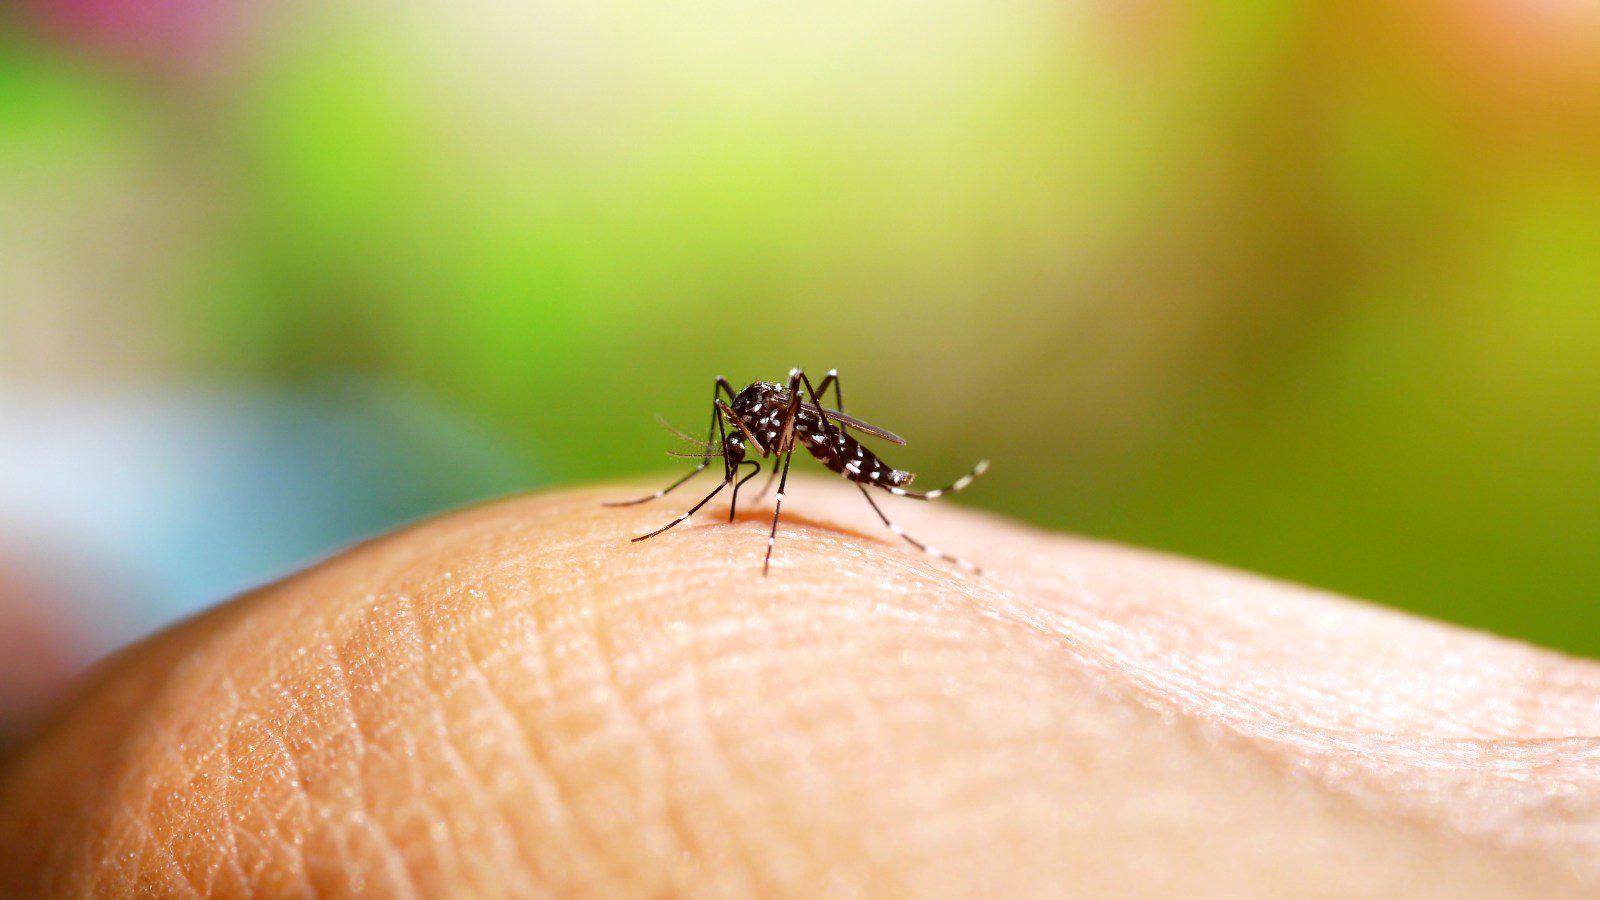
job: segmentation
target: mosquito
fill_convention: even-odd
[[[786,386],[771,382],[753,382],[736,394],[729,380],[720,376],[715,380],[710,424],[705,442],[672,430],[698,448],[700,452],[671,454],[700,460],[696,468],[666,487],[639,499],[603,504],[609,506],[632,506],[662,498],[710,466],[713,457],[724,460],[724,478],[720,484],[690,509],[659,529],[631,539],[636,543],[659,535],[688,519],[731,484],[733,492],[728,521],[734,520],[740,488],[762,470],[759,460],[745,458],[752,450],[763,459],[772,457],[772,470],[766,486],[779,477],[762,575],[769,574],[790,463],[796,446],[803,448],[832,471],[854,483],[885,526],[917,549],[980,574],[978,566],[913,538],[887,517],[871,494],[871,487],[899,496],[928,501],[961,490],[986,471],[989,461],[981,460],[972,470],[946,487],[928,491],[908,490],[915,473],[892,468],[854,437],[852,431],[900,445],[907,443],[894,433],[845,414],[837,370],[829,370],[816,387],[801,369],[792,369]],[[822,400],[831,386],[836,408],[823,407]]]

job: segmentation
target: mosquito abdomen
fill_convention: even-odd
[[[856,482],[898,487],[910,484],[914,477],[914,473],[896,469],[888,465],[841,427],[830,428],[831,435],[826,435],[818,428],[806,427],[797,434],[798,441],[816,458],[832,471]]]

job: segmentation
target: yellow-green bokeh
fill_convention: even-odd
[[[1041,524],[1196,554],[1581,652],[1600,655],[1600,60],[1600,20],[1556,6],[1515,27],[1443,4],[1397,11],[1371,4],[1153,4],[994,2],[767,4],[359,4],[342,1],[247,19],[237,55],[197,73],[106,58],[16,24],[0,46],[0,183],[8,216],[45,204],[49,221],[78,223],[59,241],[7,229],[28,255],[28,281],[3,280],[9,305],[33,302],[21,286],[49,282],[66,303],[143,323],[150,357],[126,362],[186,379],[280,385],[343,371],[388,377],[484,420],[564,482],[667,470],[654,411],[685,425],[700,421],[711,377],[776,378],[792,366],[841,369],[851,409],[912,439],[897,463],[941,477],[989,455],[994,471],[968,501]],[[121,247],[113,274],[88,278],[104,261],[62,247]]]

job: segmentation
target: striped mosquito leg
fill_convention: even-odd
[[[831,368],[821,382],[820,388],[814,387],[803,371],[796,369],[791,372],[791,377],[803,383],[813,403],[818,409],[818,414],[822,421],[825,435],[830,435],[835,428],[823,410],[823,398],[830,385],[834,388],[838,411],[843,412],[842,391],[839,386],[837,370]],[[837,426],[840,431],[844,426]]]
[[[977,576],[982,574],[981,568],[966,560],[947,553],[917,540],[904,532],[902,528],[887,517],[875,501],[865,485],[859,483],[856,485],[880,519],[889,529],[904,540],[925,553],[935,556],[955,564],[970,571]]]
[[[936,499],[944,495],[957,492],[965,488],[986,471],[989,464],[987,460],[981,460],[971,471],[946,487],[924,492],[910,490],[903,488],[884,485],[879,485],[892,494],[922,500],[931,500]]]
[[[714,497],[733,480],[731,474],[709,494],[685,513],[670,522],[666,525],[647,534],[632,538],[633,543],[645,540],[660,534],[688,519]]]
[[[785,456],[783,469],[775,499],[774,514],[763,566],[763,576],[769,575],[770,562],[774,547],[785,489],[789,465],[793,455],[793,447],[791,446]]]
[[[668,486],[653,493],[640,498],[624,501],[606,501],[601,504],[608,507],[622,507],[642,504],[663,497],[701,472],[709,465],[711,457],[707,456],[691,471]]]
[[[842,399],[842,389],[840,386],[837,369],[830,369],[824,378],[818,394],[825,394],[831,380],[835,393],[835,408],[842,412],[845,408]]]

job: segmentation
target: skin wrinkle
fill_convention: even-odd
[[[550,631],[551,640],[539,642],[547,674],[558,673],[567,668],[564,660],[550,657],[552,647],[568,649],[595,643],[593,626],[584,620],[593,614],[591,610],[562,604],[544,604],[535,602],[532,606],[542,621],[552,621],[544,616],[548,609],[562,609],[558,627]],[[602,835],[584,815],[574,814],[575,820],[585,822],[585,834],[609,881],[595,881],[591,887],[609,883],[626,883],[635,877],[607,835]],[[587,662],[592,654],[584,653],[583,658],[587,664],[575,670],[583,673],[577,684],[576,700],[570,696],[564,698],[565,709],[589,712],[590,698],[598,691],[609,697],[616,698],[615,688],[607,688],[601,664]],[[609,710],[602,707],[603,727],[586,726],[579,732],[580,740],[574,742],[563,756],[565,765],[556,768],[570,768],[576,763],[580,768],[584,757],[571,751],[582,749],[586,752],[598,736],[609,742],[610,720]],[[586,795],[573,784],[567,794],[570,807],[576,812],[594,804],[594,797]],[[629,743],[637,746],[639,734],[634,732]],[[553,683],[566,684],[575,680],[569,677]]]
[[[454,833],[453,821],[462,814],[443,795],[425,802],[420,799],[433,797],[429,785],[442,782],[467,791],[471,786],[453,748],[449,730],[437,713],[437,704],[426,683],[416,679],[417,667],[426,659],[404,624],[395,626],[396,615],[403,616],[409,584],[384,582],[369,595],[370,608],[361,625],[372,633],[367,654],[380,660],[397,650],[402,663],[388,671],[381,668],[370,692],[379,719],[373,737],[398,741],[398,750],[387,755],[390,760],[403,760],[403,773],[414,793],[388,810],[375,807],[369,815],[394,824],[384,830],[385,838],[402,856],[405,875],[414,885],[418,883],[413,871],[431,859],[453,883],[459,884],[470,867],[464,865],[460,855],[468,848],[457,843],[466,836]],[[411,712],[405,720],[410,727],[395,727],[399,717],[383,718],[382,713],[389,706],[402,705]],[[430,774],[423,761],[425,747],[446,771]],[[406,841],[403,836],[420,832],[427,841]],[[403,843],[413,843],[419,850],[408,854],[399,847]],[[385,770],[375,765],[371,778],[382,779]],[[366,718],[359,710],[352,710],[358,720]],[[453,792],[447,796],[454,802],[459,795]],[[425,847],[431,850],[431,856],[419,852]],[[416,886],[418,894],[425,894],[424,888]],[[406,690],[410,685],[420,697]]]
[[[357,810],[367,807],[359,781],[359,756],[363,743],[348,695],[346,671],[336,644],[333,630],[324,625],[318,629],[315,645],[324,663],[308,675],[310,696],[304,704],[292,691],[287,695],[292,708],[302,713],[299,723],[304,733],[309,734],[321,715],[330,712],[329,704],[316,702],[326,698],[332,687],[337,690],[338,730],[329,730],[316,747],[309,748],[305,756],[305,766],[308,770],[318,761],[315,751],[338,746],[341,736],[353,736],[356,749],[345,768],[349,774],[343,783],[337,780],[336,774],[320,768],[315,779],[302,775],[301,784],[313,803],[330,813],[339,809],[331,792],[343,787],[346,795],[353,792],[358,797]],[[322,838],[332,842],[335,849],[327,858],[340,858],[355,855],[350,830],[343,828],[328,830],[319,828],[312,831],[312,839]],[[393,881],[402,888],[405,883],[403,878]],[[392,854],[385,858],[395,860]]]
[[[878,787],[894,800],[892,806],[908,804],[918,811],[901,822],[881,822],[877,832],[890,834],[890,838],[871,842],[867,847],[879,868],[891,868],[932,853],[927,837],[936,832],[927,827],[941,819],[946,802],[963,792],[976,770],[981,769],[982,757],[1003,736],[989,731],[969,755],[961,742],[950,756],[963,758],[963,764],[931,778],[925,786],[883,785]],[[907,668],[902,649],[901,660],[893,660],[878,676],[844,685],[843,692],[834,692],[833,703],[861,715],[863,701],[872,696],[872,717],[901,724],[893,735],[914,735],[921,731],[918,725],[938,719],[932,704],[920,697],[908,697],[891,689],[888,693],[881,686],[897,684],[896,669]],[[825,749],[838,754],[858,754],[877,745],[884,763],[904,753],[918,753],[922,748],[906,744],[905,738],[891,737],[891,729],[869,729],[865,738],[859,730],[846,729],[842,723],[850,721],[850,715],[830,713],[830,707],[816,702],[801,707],[819,709],[821,716],[841,722],[823,733],[835,733],[835,740],[823,740],[818,742]],[[958,648],[963,637],[952,636],[923,614],[902,607],[900,621],[923,635],[918,643],[924,647],[954,647],[956,655],[966,655]],[[915,602],[915,593],[903,594],[893,599],[901,605]],[[975,807],[959,806],[963,818],[973,816]],[[873,657],[868,648],[861,657]]]
[[[534,744],[514,712],[500,696],[483,668],[493,660],[474,661],[469,651],[462,655],[467,661],[469,679],[486,701],[500,733],[507,736],[523,766],[520,773],[523,778],[538,781],[537,791],[541,816],[552,821],[561,821],[565,817],[565,805],[558,795],[552,800],[547,767],[533,748]],[[526,870],[526,878],[520,890],[531,893],[539,881],[536,872]],[[515,864],[523,866],[524,861],[531,862],[532,858],[524,846],[522,852],[524,859]],[[518,830],[507,820],[507,829],[514,833]]]
[[[396,632],[411,654],[408,671],[418,673],[417,682],[423,690],[432,692],[442,703],[429,705],[430,716],[442,738],[440,746],[448,763],[460,776],[461,783],[469,788],[476,808],[483,810],[494,822],[487,822],[481,832],[487,834],[492,845],[497,869],[511,877],[514,889],[526,893],[532,886],[531,874],[513,847],[514,828],[500,805],[491,800],[480,774],[457,745],[454,729],[440,715],[439,708],[449,703],[451,691],[462,684],[462,675],[448,676],[442,686],[420,675],[430,670],[426,660],[443,656],[452,659],[461,659],[470,667],[470,655],[454,652],[434,635],[425,635],[409,594],[402,592],[396,596],[392,616],[398,624]]]
[[[428,734],[414,734],[408,729],[397,729],[397,757],[407,761],[399,777],[403,778],[408,803],[399,804],[388,820],[388,830],[396,836],[390,840],[401,841],[401,835],[415,835],[419,830],[425,839],[416,842],[432,850],[432,859],[439,861],[451,856],[442,845],[443,839],[432,825],[446,821],[445,807],[448,801],[448,796],[435,796],[432,788],[437,782],[423,767],[419,760],[422,755],[420,748],[428,739]],[[407,866],[405,872],[406,883],[416,894],[422,894],[423,887]],[[336,872],[340,861],[336,858],[328,861],[330,872]]]
[[[713,837],[720,837],[732,850],[720,849],[705,858],[712,864],[729,861],[742,880],[727,885],[729,895],[750,895],[760,878],[754,867],[754,854],[742,835],[743,828],[726,826],[751,819],[732,773],[732,765],[728,754],[717,740],[719,730],[713,727],[713,719],[706,703],[706,686],[703,674],[708,661],[691,645],[684,650],[688,657],[683,670],[690,685],[678,695],[687,705],[688,727],[678,731],[680,740],[686,735],[691,755],[706,762],[702,777],[709,783],[704,794],[713,797],[727,797],[730,811],[719,818],[720,829],[709,829]]]
[[[531,746],[539,761],[540,771],[549,773],[549,782],[555,791],[560,817],[557,821],[557,833],[564,834],[575,832],[579,842],[588,852],[594,864],[608,877],[619,877],[602,842],[586,820],[576,814],[569,786],[560,775],[551,751],[542,742],[534,741]],[[526,630],[526,640],[532,643],[534,653],[520,655],[525,665],[531,659],[540,665],[532,683],[541,686],[539,703],[547,708],[555,706],[556,667],[551,658],[549,641],[545,636],[553,632],[541,603],[533,599],[519,602],[518,606],[532,617],[534,627]],[[601,880],[588,873],[581,881],[592,884]],[[567,859],[584,860],[582,856],[576,853],[563,854]]]
[[[608,708],[615,710],[613,718],[628,733],[627,740],[637,748],[634,762],[639,771],[631,800],[643,811],[665,812],[668,804],[661,797],[664,779],[660,748],[656,746],[653,737],[640,720],[626,686],[617,674],[616,650],[607,635],[606,608],[601,604],[586,617],[583,638],[597,648],[594,657],[599,675],[594,684],[609,696]],[[634,890],[640,887],[636,884],[628,886]]]
[[[858,684],[850,685],[850,690],[846,690],[842,705],[847,709],[860,709],[855,699],[861,697],[861,690],[870,690],[871,685],[884,684],[888,682],[893,682],[893,679],[866,679]],[[810,700],[804,692],[797,693],[794,689],[789,689],[789,696],[795,702],[789,707],[796,709],[811,709],[818,708],[819,700]],[[790,729],[804,730],[809,729],[816,729],[817,725],[809,721],[798,721],[790,723]],[[908,612],[901,617],[901,621],[917,621],[921,616],[914,612]],[[879,601],[874,612],[885,613],[885,602]],[[915,597],[915,593],[906,593],[902,598],[902,602],[908,597]],[[821,610],[809,609],[809,613],[826,612],[827,607]],[[859,735],[851,735],[851,743],[859,740]],[[829,745],[835,741],[823,740],[822,746]],[[893,618],[894,613],[891,609],[887,616]],[[858,753],[864,748],[854,747]],[[810,765],[810,769],[816,769],[816,765]],[[833,717],[828,714],[821,717]],[[837,726],[833,732],[838,732]],[[825,735],[830,732],[821,732]],[[777,630],[782,632],[782,627]],[[867,748],[871,746],[869,741]],[[885,786],[891,790],[891,786]]]
[[[187,740],[179,733],[158,729],[141,733],[142,751],[129,756],[146,756],[176,768],[178,777],[165,781],[136,777],[144,772],[138,769],[122,783],[130,787],[137,784],[141,790],[140,799],[128,804],[132,813],[118,821],[119,829],[107,836],[107,845],[116,848],[130,828],[136,832],[139,840],[135,866],[136,877],[142,877],[145,859],[153,849],[163,863],[163,891],[182,890],[187,895],[204,896],[204,889],[197,879],[197,873],[183,864],[171,838],[163,840],[150,829],[148,811],[154,808],[163,784],[170,787],[160,799],[170,801],[164,805],[185,808],[194,805],[191,798],[200,792],[192,789],[198,783],[206,783],[206,766],[225,751],[217,734],[191,729]],[[215,833],[218,829],[179,832],[175,837],[193,841],[197,846],[210,847],[227,844],[229,839]],[[163,690],[180,680],[182,675],[209,666],[203,661],[183,660],[172,674],[161,680]],[[226,861],[216,858],[197,868],[209,877]],[[201,744],[205,747],[190,758],[188,746]],[[222,721],[227,722],[232,711],[223,705]]]
[[[643,726],[655,737],[656,753],[664,759],[672,757],[663,741],[687,733],[704,739],[696,745],[704,754],[678,754],[699,764],[691,770],[692,780],[680,777],[681,771],[673,770],[673,784],[709,780],[723,790],[705,789],[699,795],[727,808],[714,824],[702,824],[700,828],[723,839],[733,850],[702,859],[697,867],[712,873],[720,883],[719,892],[735,895],[770,893],[776,881],[757,861],[775,862],[765,848],[746,839],[745,834],[762,830],[772,817],[746,801],[746,792],[738,787],[740,777],[750,778],[754,773],[737,773],[729,756],[718,744],[716,729],[707,730],[703,704],[681,727],[673,727],[673,719],[655,727],[649,724],[641,692],[634,695]],[[683,672],[695,691],[703,689],[702,668],[706,654],[699,650],[713,639],[724,639],[730,634],[724,628],[706,632],[696,629],[690,642],[676,648],[683,657],[635,653],[626,658],[619,657],[611,671],[636,670],[633,681],[644,681],[652,670],[651,661],[670,672]],[[603,615],[612,616],[628,611],[638,619],[630,630],[637,634],[670,630],[670,622],[648,620],[652,607],[635,605],[621,609],[609,604],[602,604]],[[700,574],[690,569],[657,573],[654,577],[664,579],[681,577],[687,588],[685,596],[696,596]],[[692,820],[686,815],[692,807],[687,801],[678,801],[679,819],[695,846],[703,844],[691,822],[705,822],[705,813]],[[731,861],[741,875],[737,882],[722,873],[723,860]],[[747,621],[738,618],[733,633],[751,637]],[[658,701],[647,709],[663,714],[671,708]],[[627,596],[633,590],[621,585],[609,594]],[[648,686],[654,687],[662,682],[651,679]],[[646,643],[641,650],[656,646]]]
[[[434,744],[448,775],[468,794],[466,801],[474,811],[488,812],[489,805],[474,773],[455,744],[454,731],[439,713],[439,706],[450,698],[435,692],[429,680],[417,674],[430,656],[437,660],[440,655],[424,648],[413,617],[408,614],[409,594],[401,588],[395,592],[388,606],[393,610],[375,627],[383,632],[383,641],[399,646],[404,664],[392,680],[406,677],[406,683],[423,692],[426,702],[417,706],[422,718],[421,725],[427,733],[436,737]],[[469,840],[467,835],[455,833],[453,820],[462,816],[439,817],[437,828],[429,828],[430,835],[438,834],[434,842],[439,858],[450,858],[452,882],[470,885],[469,874],[474,869],[461,858],[466,849],[476,849],[479,843]]]
[[[285,758],[291,762],[291,796],[299,799],[306,808],[301,816],[302,832],[296,835],[293,843],[296,849],[296,865],[309,897],[318,893],[312,877],[313,865],[309,857],[307,834],[309,830],[310,810],[314,803],[311,792],[312,776],[295,760],[296,752],[287,736],[286,729],[292,723],[303,727],[311,718],[294,692],[286,689],[281,679],[273,682],[271,697],[285,707],[287,715],[280,717],[284,727],[275,730],[283,747]]]
[[[168,869],[163,880],[162,889],[180,891],[183,897],[199,897],[203,896],[187,870],[178,861],[142,820],[142,816],[136,816],[137,822],[136,827],[140,830],[142,839],[133,878],[134,884],[143,884],[145,852],[148,848],[155,847],[165,859]],[[99,894],[108,889],[100,877],[102,873],[108,876],[113,875],[109,871],[97,869],[89,892]]]
[[[786,684],[787,673],[763,665],[766,660],[788,658],[793,653],[803,654],[807,645],[798,630],[783,627],[784,623],[745,623],[735,641],[756,641],[753,647],[726,661],[727,674],[718,681],[746,680],[752,687],[751,694],[786,696],[789,702],[783,708],[763,712],[762,717],[731,737],[723,758],[728,760],[736,779],[759,786],[783,771],[792,771],[808,785],[804,790],[818,799],[817,807],[832,808],[826,785],[815,777],[816,766],[798,752],[804,749],[769,736],[789,733],[797,719],[783,714],[814,705],[808,685]],[[849,859],[852,852],[829,852],[817,838],[829,830],[810,826],[799,818],[803,810],[785,809],[775,803],[769,792],[761,790],[753,817],[779,836],[781,840],[766,840],[756,845],[752,875],[760,893],[769,893],[820,859]],[[763,546],[767,534],[751,532]],[[819,743],[825,743],[826,734],[818,733]],[[742,711],[752,704],[737,704]],[[799,592],[808,590],[802,583]]]
[[[451,805],[435,804],[435,820],[426,826],[438,855],[449,858],[454,884],[475,885],[484,871],[502,867],[509,843],[510,824],[491,799],[473,762],[474,736],[481,736],[482,708],[457,702],[464,687],[463,668],[449,641],[453,627],[442,628],[445,639],[425,639],[410,605],[413,590],[438,595],[432,607],[448,602],[448,594],[457,589],[448,571],[440,582],[418,587],[408,583],[393,588],[391,602],[384,603],[385,594],[379,594],[379,603],[393,612],[376,627],[382,630],[381,640],[394,640],[407,661],[400,690],[413,701],[429,742],[418,743],[401,729],[396,729],[414,753],[431,751],[444,769],[445,781],[457,787],[459,800]],[[374,702],[374,715],[380,715],[384,704]],[[407,768],[416,769],[420,763],[413,758]],[[420,777],[438,780],[440,772]]]
[[[233,801],[239,813],[234,827],[239,833],[243,858],[249,862],[248,869],[241,868],[239,891],[251,885],[269,885],[281,894],[287,892],[287,881],[294,876],[299,867],[291,862],[288,872],[268,864],[276,857],[277,844],[283,841],[283,818],[287,811],[287,802],[274,808],[270,794],[278,785],[271,767],[274,762],[264,756],[257,765],[247,764],[237,779],[242,791],[241,799]],[[235,758],[251,761],[262,746],[246,740]],[[242,724],[253,729],[258,725],[255,716],[248,716]]]
[[[473,678],[484,694],[503,732],[510,735],[518,757],[525,767],[519,776],[536,781],[538,800],[542,817],[564,829],[575,827],[579,821],[570,814],[570,806],[551,772],[549,764],[537,749],[538,743],[527,731],[526,727],[490,677],[489,671],[499,667],[499,660],[506,658],[506,650],[503,642],[489,655],[479,659],[474,658],[469,634],[463,645],[463,654]],[[538,641],[537,629],[522,628],[524,644],[521,649],[526,651],[526,641]],[[481,605],[488,604],[488,597],[474,589],[467,592]],[[534,858],[523,841],[523,852],[531,864]],[[503,604],[498,607],[505,612],[511,612],[511,606]],[[536,882],[530,882],[527,890],[532,891]],[[599,847],[591,841],[591,849]],[[534,654],[543,653],[535,648]],[[515,658],[526,654],[516,653]]]
[[[655,810],[657,814],[665,817],[665,833],[676,845],[653,848],[652,857],[665,858],[687,854],[697,856],[703,853],[692,829],[685,820],[681,806],[671,796],[667,786],[668,758],[655,731],[648,724],[646,712],[641,709],[638,695],[629,689],[627,680],[619,675],[618,668],[626,663],[632,656],[619,656],[616,644],[609,637],[609,608],[601,606],[592,618],[590,635],[598,648],[604,683],[611,688],[618,708],[623,711],[623,718],[632,725],[643,751],[640,759],[649,761],[649,772],[640,780],[648,795],[640,804],[645,810]],[[650,886],[652,894],[664,890],[665,885],[655,884]]]
[[[117,847],[129,827],[137,833],[139,842],[136,858],[136,877],[142,876],[146,859],[153,848],[165,866],[163,872],[168,891],[180,887],[189,894],[203,896],[204,892],[193,871],[181,864],[179,856],[171,843],[161,839],[150,829],[146,812],[154,806],[162,783],[152,779],[135,780],[130,778],[125,784],[139,784],[142,789],[140,799],[131,805],[135,813],[120,821],[121,830],[112,832],[108,840],[110,847]],[[177,734],[158,730],[145,733],[146,754],[178,768],[179,777],[166,783],[178,786],[178,790],[167,792],[174,805],[183,806],[188,802],[191,787],[202,780],[203,767],[221,752],[217,740],[207,741],[205,749],[192,760],[186,757],[186,742]],[[180,837],[214,845],[227,840],[219,835],[196,834],[185,832]],[[199,868],[208,875],[223,861],[217,859]],[[198,668],[200,663],[180,665],[179,670]],[[196,734],[193,741],[198,744],[205,735]]]
[[[681,575],[685,586],[684,595],[693,596],[698,593],[696,582],[704,580],[702,574],[692,570],[677,571],[669,569],[668,571],[651,573],[652,580],[676,580]],[[698,676],[701,670],[692,658],[684,662],[675,662],[669,668],[676,669],[684,669],[694,672]],[[705,644],[722,629],[713,629],[711,634],[696,628],[697,644]],[[724,754],[718,754],[717,772],[723,772],[731,765]],[[630,611],[641,613],[652,608],[649,604],[632,605]],[[621,586],[606,593],[626,596],[630,591]],[[740,772],[737,777],[759,779],[759,773]],[[610,615],[615,611],[609,606],[603,606],[606,615]],[[625,662],[624,657],[617,657],[619,670]],[[749,829],[735,826],[733,830],[736,834]],[[736,799],[741,795],[734,793],[735,805],[739,805]],[[760,536],[760,541],[764,544],[765,533]],[[739,814],[748,818],[748,812]]]
[[[272,815],[274,825],[295,853],[290,869],[301,890],[299,895],[309,897],[315,895],[315,888],[310,879],[309,868],[305,857],[303,835],[306,808],[309,802],[302,786],[303,780],[298,764],[280,727],[264,717],[257,717],[256,721],[269,739],[275,743],[286,772],[289,789],[283,806]],[[263,877],[271,855],[263,852],[249,883],[254,883]],[[301,827],[284,829],[283,824],[292,806],[300,814],[294,817]]]
[[[468,799],[491,783],[533,838],[516,842],[529,872],[562,878],[539,854],[592,854],[570,827],[540,817],[531,773],[486,783],[440,755],[458,735],[463,761],[521,760],[491,704],[498,699],[567,793],[563,804],[611,862],[598,876],[538,885],[552,893],[666,883],[666,892],[1013,893],[1018,885],[1071,885],[1078,893],[1317,893],[1518,895],[1538,883],[1549,897],[1593,887],[1594,744],[1584,737],[1596,666],[1290,588],[1101,544],[1053,538],[905,502],[890,513],[914,534],[974,557],[994,574],[974,581],[873,533],[870,509],[822,483],[799,483],[789,500],[812,525],[785,518],[772,579],[759,579],[760,524],[723,525],[715,510],[659,540],[629,546],[624,539],[663,514],[662,504],[605,518],[590,507],[628,489],[537,498],[478,508],[383,539],[209,615],[112,663],[0,778],[0,885],[98,884],[106,892],[136,891],[131,868],[95,864],[95,848],[146,831],[154,854],[188,831],[240,826],[225,810],[271,799],[276,780],[304,781],[321,813],[301,842],[258,842],[286,872],[312,858],[326,889],[381,888],[385,870],[428,841],[405,817],[430,804],[441,825],[478,817],[404,870],[413,895],[450,887],[486,811]],[[710,860],[661,860],[640,829],[713,836],[736,829],[741,842],[695,844],[737,854],[738,878]],[[214,736],[251,741],[245,721],[272,721],[298,769],[217,756]],[[185,856],[144,872],[146,892],[216,869],[222,834],[182,843]],[[117,794],[218,784],[219,771],[241,779],[231,796],[197,790],[182,804],[107,804]],[[1410,662],[1421,657],[1460,675],[1435,696]],[[226,712],[216,676],[226,670],[253,717]],[[18,818],[40,796],[65,799],[60,816]],[[295,646],[324,646],[337,665],[291,653]],[[393,599],[414,598],[410,638]],[[327,845],[348,829],[366,839]],[[1362,650],[1394,645],[1395,659]],[[1527,700],[1552,683],[1562,694]],[[661,818],[676,803],[682,823]]]
[[[794,701],[779,709],[782,725],[775,731],[811,730],[818,739],[809,747],[774,741],[771,749],[813,784],[815,790],[846,794],[863,789],[854,779],[836,780],[830,773],[843,767],[847,772],[872,770],[874,762],[889,759],[882,733],[849,728],[854,714],[859,714],[862,691],[878,690],[884,697],[880,704],[886,710],[897,709],[907,698],[900,697],[892,673],[902,664],[897,660],[880,663],[875,648],[877,638],[862,626],[871,621],[863,615],[868,606],[847,592],[835,592],[826,603],[804,610],[792,606],[784,609],[784,619],[773,623],[771,632],[782,649],[768,653],[773,658],[791,658],[836,653],[842,663],[869,667],[861,679],[845,682],[810,680],[770,689],[787,694]],[[839,857],[862,858],[865,865],[873,865],[882,855],[875,850],[875,840],[855,841]],[[829,589],[825,582],[802,584],[801,593],[822,593]],[[796,825],[803,832],[829,833],[816,823]],[[771,676],[781,684],[791,677],[786,670],[771,670]],[[874,606],[880,610],[902,598],[880,598]],[[868,834],[893,823],[875,823]],[[901,622],[916,625],[914,619]]]
[[[408,585],[400,585],[376,594],[362,626],[371,630],[373,647],[368,655],[379,660],[397,652],[403,663],[398,667],[382,667],[371,682],[362,681],[375,714],[371,716],[356,713],[357,720],[373,717],[383,722],[382,711],[393,702],[403,701],[412,712],[411,723],[433,739],[419,745],[407,730],[384,723],[369,744],[393,731],[409,752],[387,755],[388,759],[404,759],[407,772],[415,772],[417,747],[431,748],[450,779],[445,780],[466,795],[454,794],[468,810],[434,804],[435,816],[424,829],[437,861],[447,862],[450,882],[466,886],[480,869],[463,859],[465,852],[478,850],[481,842],[470,839],[493,825],[477,812],[489,812],[489,804],[474,771],[467,764],[455,744],[454,730],[439,712],[444,700],[424,675],[428,663],[441,664],[448,658],[425,648],[409,613]],[[384,830],[385,840],[404,857],[403,867],[409,875],[421,862],[402,848],[400,839]],[[383,808],[373,808],[367,814],[381,831],[381,822],[394,816]],[[384,756],[374,754],[373,764],[380,774]],[[385,702],[384,695],[392,691],[398,700]],[[411,810],[416,804],[408,799],[400,807]],[[423,786],[431,776],[422,776]]]
[[[383,870],[396,890],[406,897],[418,897],[419,892],[407,866],[404,854],[392,842],[385,831],[371,826],[372,805],[365,787],[364,765],[371,758],[361,718],[357,715],[344,646],[330,640],[324,647],[332,680],[338,691],[337,700],[345,718],[343,733],[353,738],[355,747],[348,770],[352,777],[351,783],[357,798],[356,808],[350,811],[356,823],[380,845],[380,855],[384,860]]]
[[[743,671],[743,661],[751,655],[748,642],[770,638],[745,614],[698,602],[693,617],[707,626],[692,629],[672,628],[672,616],[650,624],[672,633],[679,655],[661,661],[666,669],[685,672],[690,686],[685,692],[689,704],[679,715],[684,724],[673,730],[670,720],[659,727],[664,731],[693,737],[690,746],[697,751],[679,755],[702,763],[692,774],[706,783],[702,796],[727,809],[707,831],[723,836],[732,849],[714,859],[732,858],[742,874],[743,883],[728,886],[730,894],[770,893],[782,877],[766,870],[782,861],[773,859],[770,843],[747,835],[759,835],[772,816],[769,801],[760,793],[741,786],[759,782],[766,775],[740,762],[741,726],[766,732],[765,725],[746,725],[743,719],[748,705],[729,701],[727,691],[748,685],[748,679],[737,678]],[[691,566],[674,569],[674,575],[690,586],[687,596],[713,596],[715,588],[704,586],[704,574]],[[721,701],[708,705],[707,696],[718,696]],[[736,710],[740,718],[732,719],[727,711]],[[765,530],[758,537],[764,547]]]
[[[220,829],[223,849],[219,863],[208,874],[208,881],[202,894],[211,895],[215,889],[215,877],[224,864],[237,881],[236,885],[230,885],[231,891],[243,890],[249,882],[242,865],[239,831],[232,794],[235,781],[233,771],[235,767],[232,743],[237,733],[236,727],[222,735],[219,741],[222,771],[218,779],[220,800],[219,817],[226,825]],[[229,717],[241,716],[244,712],[237,689],[230,675],[223,673],[220,683],[228,702]]]

